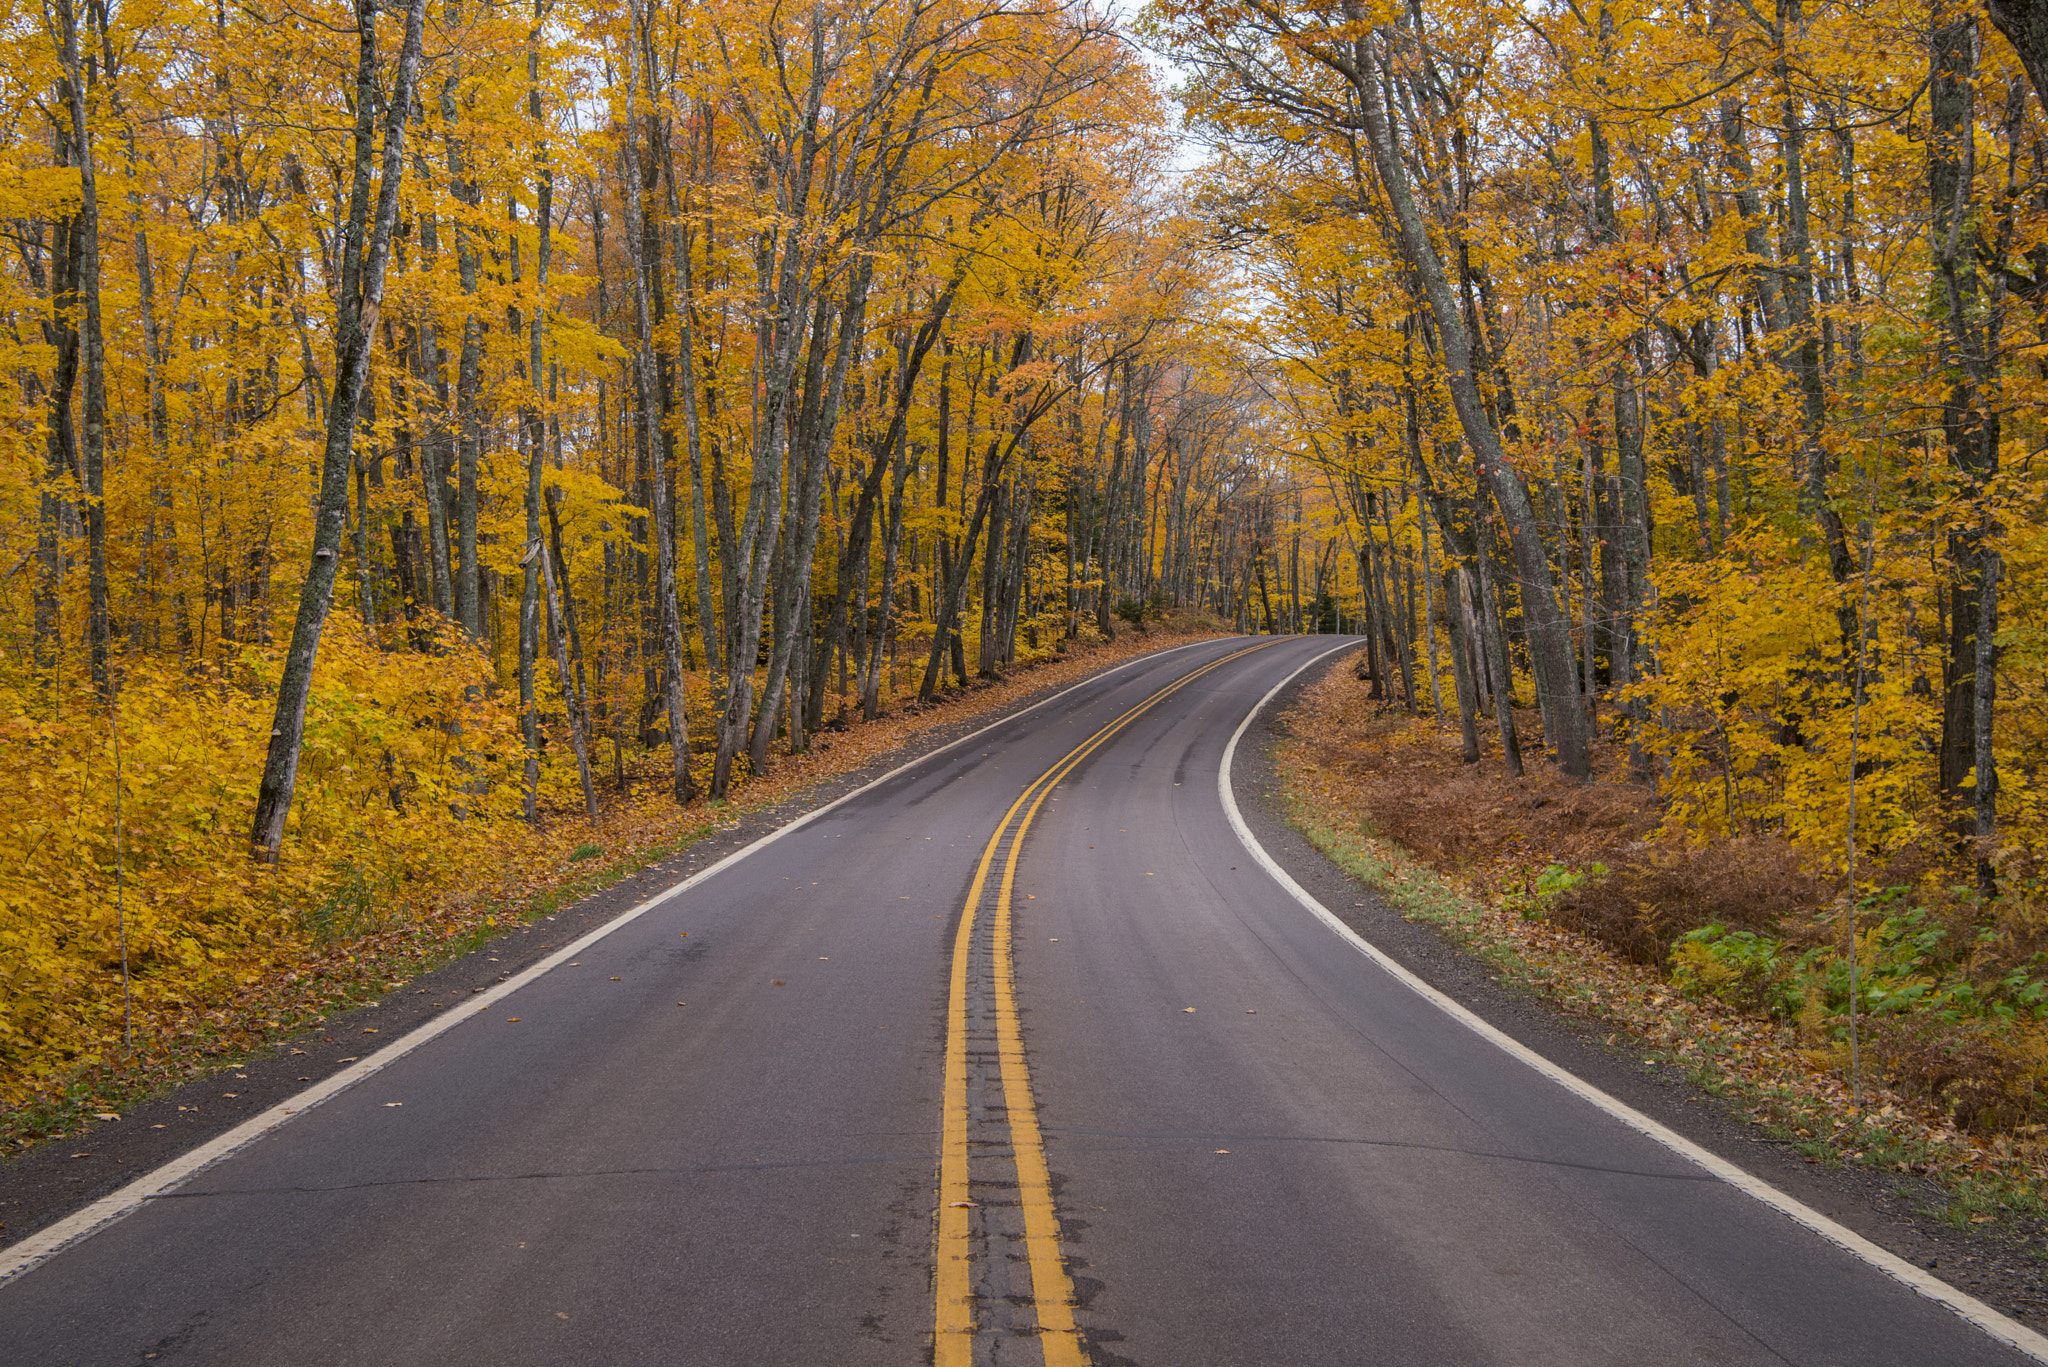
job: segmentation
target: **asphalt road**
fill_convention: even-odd
[[[1465,1028],[1345,943],[1277,887],[1229,825],[1216,788],[1223,746],[1253,703],[1330,639],[1208,642],[1110,673],[875,787],[700,882],[383,1068],[0,1289],[0,1364],[354,1364],[824,1365],[932,1362],[941,1159],[955,1115],[968,1197],[952,1218],[972,1295],[955,1349],[983,1366],[1059,1360],[1061,1342],[1098,1367],[1269,1364],[1991,1364],[2026,1360],[1961,1319],[1581,1100]],[[1252,645],[1125,722],[1050,789],[1019,843],[1017,798],[1065,756],[1169,684]],[[1055,1238],[1029,1235],[1034,1180],[1049,1197]],[[998,882],[1013,843],[1017,850],[1003,930]],[[961,935],[983,855],[993,860]]]

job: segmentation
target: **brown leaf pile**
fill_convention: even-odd
[[[1530,757],[1524,777],[1514,778],[1489,742],[1477,764],[1460,763],[1457,732],[1414,721],[1370,701],[1342,672],[1334,672],[1310,690],[1292,723],[1303,740],[1317,748],[1317,764],[1347,779],[1376,830],[1432,863],[1495,884],[1513,881],[1549,864],[1583,864],[1641,846],[1659,821],[1653,797],[1643,788],[1609,779],[1583,784],[1567,779],[1539,758]],[[1596,752],[1596,772],[1610,776],[1621,769],[1613,754]],[[1536,732],[1535,713],[1520,716],[1524,736]]]

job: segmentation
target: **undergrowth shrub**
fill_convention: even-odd
[[[1672,982],[1687,995],[1711,997],[1796,1025],[1818,1065],[1847,1067],[1850,1000],[1855,1002],[1864,1067],[1898,1092],[1925,1099],[1951,1114],[1958,1126],[1981,1134],[2039,1134],[2048,1111],[2048,949],[2016,959],[2014,941],[2026,948],[2032,907],[2021,902],[1984,908],[1981,916],[1960,914],[1972,905],[1963,890],[1892,888],[1871,895],[1859,902],[1852,991],[1850,955],[1844,952],[1840,908],[1787,925],[1782,935],[1713,923],[1680,935],[1668,955]]]
[[[1650,846],[1618,858],[1607,876],[1587,879],[1563,891],[1549,903],[1548,916],[1553,923],[1602,942],[1632,961],[1662,967],[1680,937],[1709,925],[1769,933],[1825,901],[1830,884],[1785,843],[1757,836],[1702,844]]]
[[[2004,1133],[2038,1136],[2048,1115],[2048,1026],[2037,1020],[2014,1022],[1995,1018],[1951,1019],[1937,1015],[1887,1016],[1870,1022],[1862,1040],[1865,1063],[1898,1091],[1928,1099],[1949,1113],[1959,1128],[1987,1136]]]
[[[300,916],[301,928],[310,942],[321,945],[352,939],[379,928],[398,911],[397,900],[400,878],[397,870],[366,868],[355,859],[335,860],[323,885],[314,890],[317,900],[308,903]]]
[[[457,643],[440,653],[386,651],[360,631],[332,630],[323,644],[287,840],[274,868],[249,859],[248,828],[271,722],[279,650],[250,648],[236,670],[190,673],[148,661],[124,669],[119,696],[122,767],[117,890],[114,756],[107,709],[82,680],[56,686],[0,670],[0,785],[24,799],[0,820],[0,1107],[15,1105],[78,1068],[100,1061],[121,1035],[121,923],[124,919],[138,1030],[227,997],[309,950],[386,926],[487,869],[520,811],[520,746],[511,710],[492,695],[489,661]],[[550,765],[546,785],[573,784],[571,765]]]
[[[1715,998],[1746,1010],[1760,1010],[1777,1017],[1796,1017],[1803,1005],[1803,995],[1788,991],[1788,951],[1783,941],[1748,930],[1732,930],[1720,925],[1710,925],[1685,933],[1675,944],[1669,957],[1673,983],[1688,995]]]

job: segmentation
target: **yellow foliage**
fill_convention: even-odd
[[[40,1084],[93,1060],[120,1037],[122,929],[139,1013],[147,1018],[232,991],[320,943],[414,915],[448,888],[489,868],[518,814],[518,741],[512,712],[488,695],[486,663],[473,651],[451,644],[440,653],[392,652],[345,624],[329,634],[307,718],[306,742],[290,836],[275,869],[247,858],[248,824],[267,739],[277,652],[246,649],[241,669],[188,675],[145,660],[126,673],[113,715],[82,685],[62,694],[57,707],[12,683],[0,697],[0,781],[25,798],[0,826],[0,1104],[14,1104]]]
[[[1868,616],[1862,705],[1851,706],[1858,661],[1841,628],[1857,616],[1858,584],[1837,585],[1819,554],[1803,553],[1793,538],[1761,527],[1732,537],[1722,558],[1700,561],[1663,560],[1654,572],[1663,609],[1649,631],[1660,671],[1634,690],[1649,709],[1641,740],[1666,763],[1663,786],[1670,827],[1722,834],[1760,828],[1779,829],[1809,848],[1838,854],[1846,847],[1851,744],[1857,757],[1856,809],[1859,844],[1880,853],[1894,851],[1920,833],[1931,748],[1940,726],[1939,700],[1925,688],[1920,642],[1904,622],[1876,612]]]

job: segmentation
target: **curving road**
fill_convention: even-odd
[[[330,1096],[0,1287],[0,1364],[539,1364],[644,1365],[1207,1364],[1994,1364],[2030,1360],[1992,1335],[1499,1047],[1341,936],[1286,889],[1246,844],[1217,785],[1225,747],[1255,704],[1331,639],[1203,642],[1111,672],[879,782],[441,1021],[432,1034]]]

